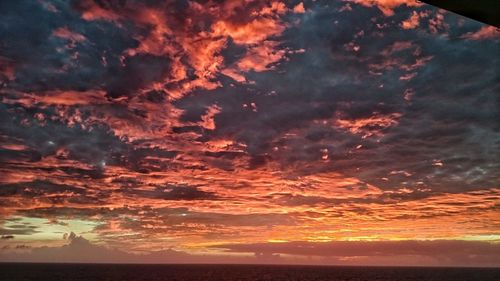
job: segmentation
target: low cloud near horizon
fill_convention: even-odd
[[[352,265],[385,266],[389,265],[410,266],[414,265],[427,266],[500,267],[500,244],[477,241],[448,240],[404,241],[342,241],[320,242],[292,242],[218,245],[213,247],[234,255],[221,254],[211,255],[191,254],[181,251],[170,249],[141,254],[128,253],[120,249],[114,249],[92,243],[88,240],[72,233],[64,236],[68,243],[59,247],[44,247],[32,248],[20,245],[11,249],[5,248],[0,253],[0,262],[12,262],[99,263],[143,263],[166,264],[295,264],[312,265]]]

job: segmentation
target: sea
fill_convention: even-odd
[[[146,265],[102,264],[42,264],[0,263],[0,281],[28,281],[32,280],[49,281],[143,281],[300,281],[410,281],[427,281],[464,281],[468,280],[487,281],[500,281],[500,268],[461,268],[419,267],[347,267],[325,266],[295,266],[273,265]]]

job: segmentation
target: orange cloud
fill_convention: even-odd
[[[277,50],[278,42],[272,41],[265,41],[255,47],[251,47],[247,53],[242,59],[237,62],[237,68],[242,71],[246,72],[252,70],[258,72],[269,70],[274,67],[270,65],[279,61],[283,58],[285,54],[285,50]]]
[[[56,37],[57,37],[70,40],[76,42],[81,42],[87,40],[85,36],[76,32],[69,30],[68,27],[62,27],[53,31],[52,35]]]
[[[497,27],[491,26],[482,26],[478,31],[466,33],[460,37],[466,39],[471,40],[480,40],[495,39],[500,37],[500,32]]]
[[[221,71],[222,75],[223,73],[226,77],[227,76],[238,82],[243,83],[247,81],[244,75],[241,74],[238,70],[230,68],[226,68]]]
[[[376,136],[378,137],[383,136],[383,130],[398,124],[398,120],[402,115],[399,113],[385,114],[374,113],[373,115],[367,118],[363,118],[351,120],[347,119],[342,119],[340,118],[336,120],[335,125],[341,128],[349,131],[354,134],[361,134],[364,139],[371,136]]]
[[[3,99],[3,102],[8,103],[20,103],[27,107],[32,107],[38,104],[47,105],[73,106],[75,105],[98,104],[104,104],[108,103],[106,97],[106,92],[100,90],[78,91],[64,91],[58,90],[56,91],[50,91],[34,93],[25,93],[21,94],[21,97],[14,100],[10,100],[6,98]]]
[[[77,2],[77,7],[83,11],[81,15],[82,18],[88,21],[100,20],[113,21],[118,21],[121,17],[120,15],[109,9],[105,9],[92,0],[83,0]]]
[[[412,15],[406,20],[401,23],[402,28],[405,29],[413,29],[419,26],[419,22],[420,18],[419,14],[415,11],[413,11]]]
[[[296,5],[293,9],[294,12],[297,13],[305,13],[305,10],[303,2],[300,2],[300,3]]]
[[[347,0],[348,2],[352,2],[358,4],[368,7],[372,7],[375,6],[379,8],[383,13],[386,16],[390,16],[394,15],[394,13],[393,9],[402,5],[405,5],[409,7],[417,7],[423,5],[419,2],[421,1],[413,0]]]
[[[221,108],[216,105],[211,105],[207,110],[206,114],[202,116],[202,119],[201,126],[209,130],[213,130],[217,127],[216,126],[214,119],[215,115],[219,113],[220,113]]]
[[[277,35],[284,31],[285,26],[279,23],[276,19],[270,18],[257,18],[247,23],[242,25],[224,21],[220,21],[214,24],[212,28],[213,28],[214,35],[228,36],[232,38],[236,44],[247,44],[245,45],[255,44],[261,42],[267,38],[271,36]]]

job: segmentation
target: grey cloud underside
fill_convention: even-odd
[[[216,159],[233,159],[250,154],[249,170],[269,162],[278,162],[284,169],[298,163],[316,163],[321,157],[321,149],[327,148],[331,162],[306,167],[294,173],[301,174],[334,171],[357,178],[386,190],[408,187],[412,189],[427,187],[438,193],[446,192],[453,193],[498,187],[500,172],[500,103],[498,75],[498,40],[470,41],[459,38],[465,33],[478,30],[482,25],[469,19],[459,26],[460,16],[445,13],[445,21],[451,26],[448,35],[432,34],[422,29],[402,30],[399,25],[393,24],[383,30],[383,37],[371,19],[384,22],[379,10],[353,5],[353,12],[337,11],[343,3],[307,2],[308,11],[298,26],[291,26],[280,38],[283,48],[306,49],[305,53],[289,55],[289,61],[282,61],[273,71],[248,73],[248,78],[256,84],[236,84],[226,77],[218,77],[224,86],[214,90],[198,90],[172,103],[184,111],[182,121],[199,121],[210,105],[217,104],[222,110],[215,117],[216,129],[212,131],[196,126],[174,127],[173,134],[194,131],[201,135],[198,141],[204,142],[216,138],[231,138],[248,146],[244,153],[226,154],[206,153],[207,157],[215,159],[209,164],[230,170],[232,164]],[[36,2],[1,1],[0,55],[15,63],[16,77],[12,82],[3,77],[1,95],[15,98],[17,91],[86,90],[104,90],[109,101],[121,97],[133,97],[144,86],[159,79],[170,70],[171,61],[167,58],[143,54],[128,58],[123,67],[120,57],[123,52],[138,45],[132,34],[149,32],[127,23],[122,28],[105,21],[84,21],[74,7],[62,1],[53,2],[59,12],[51,13]],[[41,112],[50,117],[56,114],[51,108],[25,108],[22,103],[0,104],[0,140],[16,140],[28,146],[25,151],[0,149],[0,162],[4,167],[18,160],[36,162],[62,148],[69,150],[69,158],[90,165],[89,170],[73,167],[60,167],[68,176],[103,177],[99,161],[141,172],[150,172],[155,165],[147,165],[147,156],[162,156],[166,163],[180,152],[134,147],[134,143],[116,137],[106,124],[97,125],[92,131],[76,126],[71,128],[57,121],[48,121],[44,126],[35,121],[35,114]],[[421,49],[422,56],[432,56],[425,66],[414,71],[418,73],[411,81],[403,81],[398,78],[407,72],[397,68],[382,71],[381,75],[370,74],[370,65],[379,64],[388,58],[379,54],[397,41],[410,41]],[[381,129],[385,135],[378,141],[331,126],[313,122],[317,120],[332,120],[336,113],[350,120],[371,117],[376,112],[383,114],[401,113],[398,125]],[[174,187],[169,190],[143,191],[124,188],[121,192],[133,196],[171,200],[217,199],[217,195],[191,187],[182,190]],[[53,30],[64,26],[85,36],[87,40],[77,43],[74,49],[65,49],[66,40],[52,36]],[[148,122],[147,118],[121,104],[104,107],[111,114],[139,122]],[[33,181],[39,192],[68,191],[83,192],[79,187],[61,186]],[[393,53],[390,57],[406,64],[415,63],[414,48]],[[150,92],[144,104],[167,103],[163,93]],[[355,53],[344,48],[362,29],[365,35],[354,40],[361,48]],[[409,9],[399,7],[393,21],[400,22],[410,14]],[[235,47],[224,51],[228,62],[242,51]],[[74,107],[91,114],[97,105],[78,105]],[[415,93],[410,102],[404,99],[404,92],[410,88]],[[2,193],[16,192],[17,185],[2,187]],[[241,107],[252,102],[257,105],[257,113]],[[273,146],[287,147],[284,152],[274,153]],[[296,137],[285,137],[286,132],[301,131]],[[416,9],[437,12],[434,8],[424,6]],[[20,122],[26,118],[31,126],[23,127]],[[432,166],[437,159],[443,163],[442,167]],[[30,197],[34,195],[21,191],[20,196]],[[78,51],[78,61],[70,58]],[[404,171],[408,174],[399,173],[390,175],[392,171]],[[350,153],[358,144],[364,147]],[[182,10],[182,0],[175,6]]]
[[[333,256],[350,256],[395,255],[425,255],[432,256],[462,254],[470,254],[477,251],[485,255],[494,255],[498,250],[499,245],[485,242],[442,240],[435,240],[433,241],[379,241],[375,243],[371,242],[351,241],[337,241],[321,243],[309,242],[264,243],[250,244],[232,244],[215,246],[229,251],[240,252],[274,253],[279,254],[314,255]]]

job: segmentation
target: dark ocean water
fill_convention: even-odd
[[[78,281],[82,280],[103,281],[199,281],[278,281],[282,280],[305,281],[375,281],[380,280],[399,281],[428,280],[445,281],[449,280],[458,281],[474,280],[481,281],[500,281],[500,269],[458,268],[413,268],[391,267],[331,267],[309,266],[275,266],[253,265],[107,265],[75,264],[0,264],[0,281],[38,280],[43,281]]]

